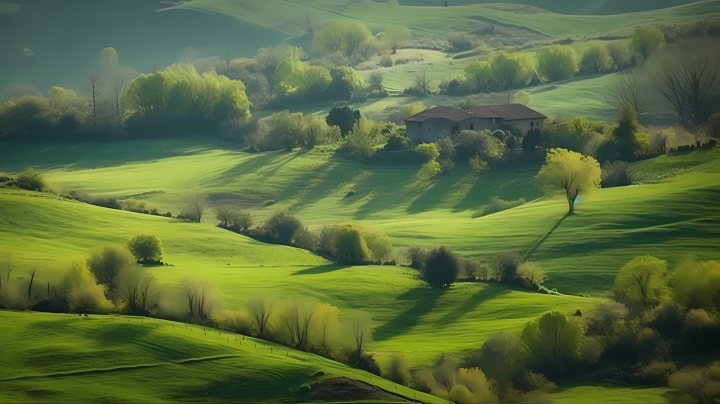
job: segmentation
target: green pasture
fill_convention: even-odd
[[[470,5],[451,7],[420,7],[396,6],[368,1],[335,0],[297,1],[267,0],[263,2],[244,0],[192,0],[177,7],[223,13],[249,24],[289,35],[296,35],[307,31],[306,14],[313,25],[331,19],[342,19],[362,22],[375,33],[401,21],[417,36],[463,31],[478,25],[478,21],[491,21],[530,28],[552,37],[569,35],[592,36],[607,34],[630,34],[635,26],[651,24],[672,24],[696,21],[720,13],[720,5],[715,1],[704,1],[663,9],[606,16],[557,14],[538,9],[530,13],[524,12],[525,6]]]
[[[64,314],[0,312],[0,322],[3,326],[0,342],[4,351],[13,354],[0,356],[0,402],[70,402],[93,401],[113,402],[120,401],[144,402],[211,401],[236,402],[298,402],[296,394],[302,386],[335,377],[353,378],[391,392],[399,396],[428,403],[441,403],[438,398],[409,389],[365,372],[350,368],[333,361],[264,341],[225,332],[203,331],[203,327],[146,318],[118,316],[92,316],[87,318]]]

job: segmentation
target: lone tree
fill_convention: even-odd
[[[379,92],[382,92],[384,87],[383,84],[383,75],[379,72],[372,72],[369,77],[370,87]]]
[[[538,64],[540,72],[551,81],[557,81],[572,78],[575,73],[578,69],[578,57],[574,49],[568,46],[555,45],[542,49],[538,56]]]
[[[264,337],[268,327],[273,327],[269,324],[269,320],[275,309],[275,302],[273,299],[266,296],[259,296],[245,303],[247,310],[257,327],[261,337]]]
[[[136,236],[128,242],[128,248],[133,255],[139,262],[160,261],[162,258],[162,247],[160,239],[157,236],[141,234]]]
[[[574,204],[578,195],[591,193],[600,188],[601,176],[602,172],[599,163],[594,158],[563,149],[556,148],[549,151],[546,157],[546,161],[536,177],[544,193],[548,196],[564,193],[569,205],[568,215],[574,214]]]
[[[392,26],[388,27],[384,33],[384,39],[388,44],[392,50],[392,54],[396,54],[398,46],[402,45],[406,41],[411,37],[411,34],[407,27],[403,26]]]
[[[414,83],[416,88],[420,90],[423,94],[427,94],[429,86],[433,79],[428,77],[427,70],[423,69],[414,75]]]
[[[642,54],[645,59],[654,51],[662,48],[666,42],[664,35],[659,29],[649,26],[643,26],[635,29],[630,46],[634,50]]]
[[[448,248],[442,246],[429,252],[421,270],[424,280],[433,287],[442,287],[454,283],[460,270],[462,263],[454,253]]]
[[[648,98],[648,96],[642,88],[636,74],[624,74],[618,76],[615,80],[613,88],[611,89],[614,100],[617,107],[621,108],[626,105],[631,105],[635,110],[636,114],[642,113]]]
[[[636,257],[622,268],[616,277],[615,286],[618,290],[624,292],[628,297],[645,305],[657,300],[657,294],[667,288],[667,282],[666,261],[660,260],[654,257],[649,256]]]

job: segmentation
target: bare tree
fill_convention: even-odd
[[[246,303],[246,307],[249,313],[253,318],[258,328],[261,337],[265,336],[266,328],[272,326],[268,324],[270,317],[274,311],[275,307],[275,303],[274,300],[265,296],[259,296]]]
[[[12,262],[12,257],[10,253],[6,253],[6,266],[7,270],[6,279],[6,284],[9,283],[9,279],[11,274],[15,268],[15,267]],[[2,285],[2,277],[0,277],[0,288]]]
[[[355,351],[359,358],[362,354],[365,346],[370,338],[370,327],[369,320],[365,317],[359,317],[354,320],[353,327],[353,334],[355,342]]]
[[[663,87],[660,91],[677,115],[681,125],[687,128],[695,128],[701,125],[706,117],[706,102],[707,96],[716,85],[716,80],[720,71],[720,63],[710,61],[710,56],[701,54],[695,57],[691,56],[684,60],[671,65],[663,65]]]
[[[99,76],[95,77],[96,78],[90,77],[91,85],[91,89],[89,90],[89,94],[91,98],[92,106],[92,112],[93,126],[97,126],[97,109],[98,99],[100,94],[99,89],[101,83],[98,84]]]
[[[427,74],[427,70],[423,69],[416,73],[414,77],[414,82],[415,86],[423,92],[423,94],[428,94],[428,88],[433,79],[432,78],[428,78]]]
[[[308,338],[309,325],[315,310],[314,308],[307,304],[302,304],[296,301],[293,301],[287,305],[284,315],[284,322],[290,334],[291,344],[297,348],[303,348],[307,346]]]
[[[616,107],[620,108],[625,105],[630,104],[634,109],[638,115],[642,112],[647,101],[648,97],[644,90],[640,86],[638,78],[636,74],[627,74],[618,76],[611,91],[613,96]]]
[[[122,271],[118,277],[118,295],[127,302],[129,309],[134,310],[146,311],[148,307],[148,302],[159,294],[159,284],[156,277],[140,267],[128,267]]]
[[[383,92],[383,75],[379,72],[374,72],[369,75],[370,86],[375,89],[379,92]]]
[[[190,198],[188,202],[184,208],[181,215],[185,218],[200,223],[204,212],[205,207],[207,203],[207,196],[203,194],[199,193],[194,193]]]
[[[32,287],[34,279],[37,273],[37,269],[31,269],[33,270],[28,270],[27,272],[30,276],[30,281],[28,291],[28,304],[30,307],[32,299],[31,298]]]

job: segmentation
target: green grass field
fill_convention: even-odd
[[[310,297],[339,307],[341,322],[365,312],[372,317],[375,337],[370,349],[384,365],[392,353],[403,353],[412,370],[429,365],[440,352],[460,357],[480,347],[484,339],[499,331],[519,332],[529,320],[551,309],[571,313],[577,309],[588,310],[608,291],[619,268],[636,255],[651,254],[668,261],[671,267],[685,258],[718,259],[717,249],[719,208],[715,205],[719,191],[720,150],[664,156],[634,164],[643,185],[602,190],[594,195],[580,198],[576,215],[568,218],[530,256],[550,274],[546,286],[558,288],[562,296],[534,294],[495,284],[459,283],[442,292],[427,288],[412,268],[383,266],[338,266],[301,249],[263,244],[215,227],[211,210],[200,224],[103,208],[63,199],[50,194],[15,190],[0,190],[0,251],[11,252],[18,269],[12,274],[22,281],[25,269],[40,269],[39,282],[50,279],[74,260],[86,258],[93,250],[109,243],[121,244],[138,233],[155,233],[164,241],[164,260],[176,266],[149,268],[162,283],[167,301],[180,301],[179,284],[186,277],[204,277],[216,286],[224,309],[237,310],[251,297],[267,292],[281,299]],[[430,184],[415,180],[416,167],[371,166],[334,157],[322,146],[311,152],[274,152],[248,154],[223,148],[221,143],[192,139],[133,141],[109,143],[5,143],[0,155],[4,170],[12,172],[32,163],[44,172],[52,188],[122,196],[139,195],[176,214],[191,189],[217,196],[243,196],[243,201],[275,199],[276,206],[248,209],[260,221],[277,209],[288,208],[312,228],[328,223],[353,222],[385,231],[397,247],[444,244],[467,256],[489,261],[505,251],[527,252],[565,215],[565,201],[542,198],[532,180],[541,162],[498,164],[475,180],[460,163],[453,173]],[[114,329],[107,318],[82,319],[21,313],[1,313],[0,323],[12,323],[16,334],[0,336],[3,346],[55,334],[70,351],[60,360],[30,344],[27,363],[41,363],[23,369],[24,375],[52,373],[57,363],[70,361],[79,369],[100,369],[144,363],[165,362],[169,384],[157,393],[139,388],[124,396],[116,390],[101,394],[137,400],[171,400],[178,391],[193,398],[193,392],[175,389],[173,383],[184,383],[193,391],[221,399],[234,390],[226,385],[239,365],[249,386],[268,381],[291,390],[308,381],[307,368],[325,368],[314,359],[302,363],[268,363],[256,357],[250,366],[236,364],[233,359],[187,364],[167,361],[235,353],[219,336],[211,348],[194,340],[174,340],[176,331],[166,323],[146,335],[141,328]],[[6,381],[10,394],[28,401],[100,396],[91,389],[73,392],[62,381],[65,377]],[[608,386],[565,385],[553,395],[557,402],[600,402],[621,393]],[[514,209],[471,220],[470,213],[496,195],[506,199],[526,198],[530,203]],[[623,402],[661,402],[665,389],[623,389]],[[89,359],[97,338],[113,340],[110,351],[121,355],[128,349],[137,353],[121,360],[105,355]],[[177,357],[148,360],[124,335],[143,335],[135,339]],[[82,386],[107,385],[113,372],[74,379]],[[86,326],[100,325],[110,331],[92,331],[78,347],[67,347]],[[183,371],[209,365],[218,370],[198,381]],[[151,369],[133,369],[121,386],[128,386],[147,377]],[[259,389],[263,399],[287,399],[289,393]],[[52,330],[31,331],[39,317]],[[329,362],[340,370],[325,373],[339,375],[350,370]],[[5,361],[22,361],[25,356],[11,355]],[[357,193],[353,198],[343,198],[350,189]],[[173,341],[159,344],[154,338],[168,338]],[[576,297],[578,293],[589,293],[595,298]],[[250,367],[269,377],[250,374]]]
[[[486,4],[451,7],[413,7],[393,6],[386,4],[345,0],[292,1],[270,0],[259,2],[244,0],[193,0],[182,4],[178,7],[223,13],[249,24],[291,35],[305,32],[307,25],[305,15],[309,15],[312,24],[332,19],[359,20],[375,33],[401,21],[417,36],[432,34],[442,34],[470,29],[477,24],[475,16],[496,20],[503,23],[527,27],[553,37],[569,35],[629,34],[635,26],[662,23],[670,24],[696,21],[720,13],[720,5],[715,1],[698,2],[664,9],[608,16],[558,14],[539,10],[535,13],[516,12],[521,6],[505,5],[501,7]]]

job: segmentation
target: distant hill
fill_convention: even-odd
[[[563,14],[592,15],[609,15],[654,10],[692,3],[700,0],[585,0],[448,0],[449,6],[480,4],[502,3],[528,5],[544,9],[553,12]],[[411,6],[442,6],[445,0],[400,0],[400,5]],[[381,3],[385,1],[376,1]]]

